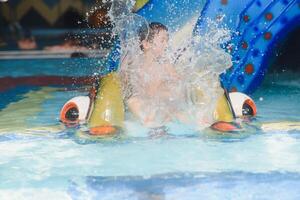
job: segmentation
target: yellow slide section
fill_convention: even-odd
[[[55,98],[52,93],[57,91],[57,88],[43,87],[38,90],[34,90],[22,95],[22,99],[16,102],[12,102],[0,111],[0,134],[19,133],[23,133],[32,135],[36,135],[51,134],[58,133],[64,129],[56,123],[51,124],[52,122],[47,124],[43,123],[43,124],[36,119],[39,113],[43,112],[42,106],[45,101]]]
[[[97,96],[94,103],[94,108],[88,123],[90,130],[90,134],[95,135],[103,135],[114,134],[118,128],[123,127],[124,117],[124,107],[122,95],[121,84],[119,77],[116,73],[110,73],[101,79],[100,84],[98,91]]]
[[[229,106],[229,104],[225,96],[226,95],[222,95],[218,100],[214,116],[214,118],[216,121],[231,122],[234,120],[233,117],[231,110]]]
[[[134,12],[136,12],[144,6],[150,1],[148,0],[136,0],[136,2],[134,8]]]

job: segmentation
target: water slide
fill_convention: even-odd
[[[232,55],[233,65],[227,72],[221,75],[221,79],[225,87],[230,91],[240,91],[248,94],[254,92],[261,83],[265,76],[268,68],[273,57],[278,41],[282,41],[292,32],[300,26],[300,0],[209,0],[205,1],[193,0],[185,0],[179,1],[167,0],[163,1],[159,0],[142,0],[137,2],[139,10],[136,12],[151,21],[158,21],[164,23],[174,31],[179,29],[192,18],[197,15],[198,19],[194,27],[193,34],[200,34],[206,31],[209,20],[217,21],[222,19],[221,27],[229,28],[232,32],[231,41],[224,46]]]

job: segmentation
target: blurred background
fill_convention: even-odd
[[[111,26],[106,15],[109,7],[109,3],[102,3],[102,1],[90,0],[0,0],[0,50],[4,51],[11,50],[47,50],[51,51],[64,50],[81,50],[103,48],[110,48],[110,32],[109,30]]]
[[[19,97],[36,87],[49,86],[61,86],[65,87],[83,85],[81,84],[90,86],[94,81],[93,77],[97,76],[100,73],[106,73],[105,62],[108,55],[113,44],[114,38],[112,32],[112,26],[107,15],[111,5],[111,1],[83,0],[0,0],[0,109],[13,102]]]

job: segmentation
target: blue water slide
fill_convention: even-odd
[[[210,20],[218,20],[223,18],[221,26],[229,28],[232,32],[232,40],[227,44],[227,48],[232,55],[233,65],[228,71],[220,76],[224,86],[231,91],[239,91],[247,93],[252,93],[261,83],[266,73],[276,47],[275,43],[284,39],[288,33],[300,27],[300,0],[209,0],[202,11],[200,17],[194,30],[194,34],[200,34],[205,31]]]

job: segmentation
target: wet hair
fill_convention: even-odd
[[[153,22],[148,25],[149,26],[144,26],[140,29],[139,33],[139,37],[140,43],[145,40],[148,42],[154,41],[153,40],[155,35],[159,33],[159,32],[165,30],[163,31],[168,31],[168,28],[164,25],[158,22]],[[140,47],[142,50],[144,49],[142,44],[141,43]]]

